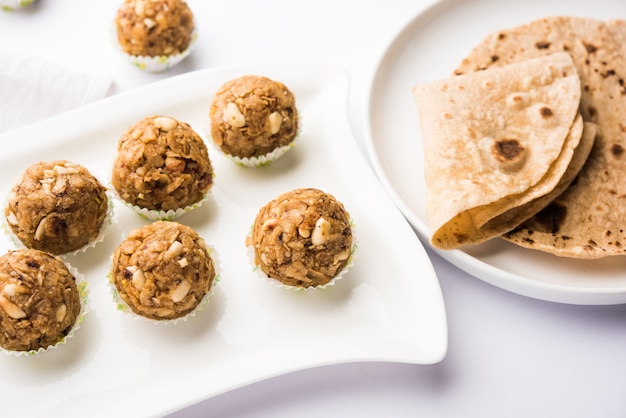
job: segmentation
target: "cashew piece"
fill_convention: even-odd
[[[165,256],[166,259],[170,259],[174,258],[183,253],[184,248],[182,243],[178,241],[174,241],[167,250],[164,256]]]
[[[40,221],[37,227],[35,232],[34,237],[37,240],[41,240],[45,234],[45,230],[47,222],[47,217],[43,217]]]
[[[240,128],[246,125],[246,121],[245,117],[238,107],[234,102],[230,102],[224,107],[222,119],[230,125],[235,128]]]
[[[170,296],[173,302],[176,303],[181,301],[188,294],[190,289],[191,289],[191,283],[187,280],[182,280],[175,289],[174,289],[170,292]]]
[[[25,312],[20,308],[2,295],[0,295],[0,307],[5,311],[7,315],[14,319],[21,319],[27,316]]]

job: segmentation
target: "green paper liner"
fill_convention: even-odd
[[[237,164],[243,167],[254,168],[259,168],[267,166],[282,156],[295,146],[296,142],[295,139],[291,143],[285,146],[280,147],[264,155],[256,157],[247,157],[243,158],[224,153],[222,152],[225,156]]]
[[[201,200],[193,204],[183,208],[167,210],[152,210],[135,205],[132,204],[124,200],[118,193],[114,191],[113,194],[118,201],[144,219],[152,221],[170,221],[175,219],[200,207],[209,199],[210,193],[206,193]]]
[[[19,9],[30,5],[32,4],[37,0],[0,0],[0,9],[7,11],[14,11]]]
[[[183,52],[174,55],[152,56],[140,56],[128,54],[122,50],[117,40],[115,27],[114,26],[113,31],[114,44],[119,53],[124,57],[135,67],[143,71],[151,73],[161,73],[167,71],[177,65],[189,56],[198,38],[198,33],[196,29],[193,31],[189,45]]]
[[[260,168],[268,166],[273,162],[277,160],[284,155],[290,150],[295,147],[299,139],[302,128],[302,116],[300,112],[298,112],[298,131],[291,142],[285,146],[279,147],[270,152],[260,156],[252,157],[240,157],[229,154],[223,151],[213,140],[211,133],[211,123],[210,119],[207,119],[204,128],[206,133],[204,135],[205,141],[215,150],[238,165],[247,168]]]

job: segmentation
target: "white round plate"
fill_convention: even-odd
[[[575,0],[561,0],[548,2],[540,0],[527,0],[523,2],[512,0],[448,0],[437,2],[414,18],[396,35],[383,55],[373,77],[367,111],[366,144],[370,159],[379,178],[396,204],[416,230],[423,241],[427,242],[429,234],[425,220],[423,162],[419,116],[412,95],[412,87],[417,84],[448,77],[463,59],[480,40],[491,32],[516,26],[542,17],[562,15],[607,19],[626,18],[626,2],[606,0],[590,2]],[[597,305],[626,303],[626,258],[616,257],[597,260],[573,260],[519,247],[500,239],[495,239],[484,244],[451,251],[437,251],[448,261],[480,279],[511,292],[548,301],[576,304]]]

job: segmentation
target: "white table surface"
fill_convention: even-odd
[[[440,281],[448,315],[449,347],[444,361],[434,365],[371,363],[343,364],[300,371],[258,382],[200,402],[170,416],[174,418],[214,417],[381,417],[419,417],[626,417],[626,305],[600,306],[576,306],[541,301],[509,293],[464,273],[429,251]],[[187,0],[197,19],[200,37],[192,56],[168,73],[156,75],[138,71],[118,56],[109,43],[111,18],[121,1],[42,0],[27,10],[0,14],[0,49],[17,50],[54,61],[73,69],[99,73],[115,80],[111,95],[191,70],[230,65],[295,60],[330,62],[350,70],[353,88],[350,98],[351,121],[357,139],[363,148],[364,105],[369,81],[378,59],[397,31],[430,2],[426,1],[390,0],[292,2],[285,0],[231,0],[227,1]]]

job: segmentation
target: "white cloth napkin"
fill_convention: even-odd
[[[7,131],[39,121],[100,99],[107,95],[112,84],[112,79],[106,75],[88,73],[64,67],[48,61],[13,51],[0,51],[0,134]]]

